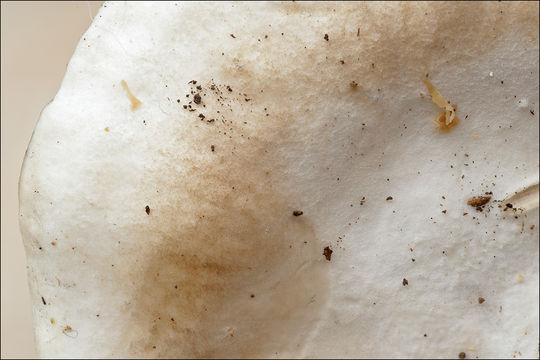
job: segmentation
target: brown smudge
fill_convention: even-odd
[[[126,92],[131,103],[131,110],[133,111],[139,108],[141,104],[142,104],[140,100],[135,97],[128,87],[127,83],[123,80],[122,79],[121,84],[122,86]]]
[[[160,136],[160,142],[166,144],[155,155],[156,166],[147,174],[140,185],[142,192],[149,188],[161,190],[152,194],[152,205],[159,210],[150,222],[132,229],[139,237],[132,242],[137,243],[139,259],[129,259],[138,273],[124,276],[139,279],[138,286],[129,290],[133,304],[124,333],[132,348],[131,353],[148,354],[156,345],[164,357],[254,357],[272,353],[271,344],[280,343],[283,349],[294,349],[305,337],[305,328],[309,328],[325,305],[328,294],[328,281],[325,267],[320,264],[320,244],[308,218],[292,216],[291,202],[301,202],[284,186],[281,169],[285,168],[275,146],[288,130],[286,126],[276,126],[277,119],[265,117],[265,112],[240,96],[233,105],[249,107],[252,121],[265,127],[255,131],[245,126],[243,121],[229,121],[225,128],[219,120],[214,127],[187,126],[183,125]],[[248,294],[255,294],[269,304],[262,312],[258,306],[246,308],[243,304],[258,304]],[[240,133],[251,140],[240,142],[222,135],[221,130],[233,135]],[[235,324],[234,343],[223,332],[231,323]],[[210,157],[199,145],[212,147],[221,149]],[[219,94],[209,93],[204,97],[208,104],[213,104]],[[187,144],[196,144],[189,154],[177,152]],[[166,325],[156,322],[159,317],[177,320]],[[277,326],[290,329],[288,333],[268,331]],[[235,107],[235,119],[244,117]],[[314,294],[317,301],[309,303]],[[256,122],[257,116],[265,121]],[[269,173],[267,164],[274,170]]]

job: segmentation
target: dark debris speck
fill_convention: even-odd
[[[328,246],[326,246],[323,251],[323,255],[324,255],[327,261],[331,261],[331,256],[333,252]]]

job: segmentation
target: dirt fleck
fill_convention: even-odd
[[[51,324],[55,324],[55,319],[54,318],[50,318],[50,322]]]
[[[353,89],[358,87],[358,83],[354,81],[351,81],[350,83],[350,87],[353,88]]]
[[[459,358],[461,359],[465,359],[466,357],[466,353],[464,352],[460,352],[458,355]]]
[[[329,37],[327,33],[326,35],[325,33],[324,38],[326,41],[329,41]]]
[[[303,215],[303,211],[299,210],[294,210],[293,213],[294,216],[299,216]]]
[[[214,152],[215,150],[215,145],[211,145],[211,151]]]
[[[150,215],[150,208],[147,204],[145,207],[145,212],[148,214],[146,215]]]
[[[41,298],[43,305],[47,305],[45,300],[43,296],[41,296]]]
[[[408,284],[408,280],[404,278],[402,281],[402,285],[405,286],[409,285]]]
[[[201,102],[201,97],[199,93],[198,93],[194,95],[194,100],[193,100],[195,104],[200,104]]]
[[[482,206],[486,204],[490,201],[491,197],[492,196],[476,196],[478,197],[473,197],[468,199],[467,204],[469,205],[477,208]]]
[[[531,225],[530,228],[530,230],[533,230],[535,227],[535,225]]]
[[[481,304],[485,302],[485,299],[483,297],[479,297],[478,299],[478,303]]]
[[[230,34],[231,37],[235,39],[237,37],[233,34]]]
[[[331,261],[331,256],[333,252],[328,246],[326,246],[323,251],[323,255],[324,255],[327,261]]]
[[[393,200],[393,197],[391,196],[389,196],[385,199],[388,201]]]

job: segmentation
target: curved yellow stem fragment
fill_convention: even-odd
[[[445,110],[445,125],[450,125],[454,121],[455,115],[455,110],[453,106],[448,102],[444,98],[438,90],[434,87],[432,83],[427,80],[424,80],[424,84],[425,84],[431,96],[431,100],[440,107]]]

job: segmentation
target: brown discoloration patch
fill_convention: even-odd
[[[165,350],[164,357],[205,357],[250,356],[273,353],[267,344],[280,343],[285,348],[294,348],[303,338],[290,333],[268,332],[269,325],[287,328],[291,331],[312,321],[325,303],[328,283],[324,268],[319,264],[320,247],[312,226],[307,218],[291,216],[291,202],[301,202],[281,186],[284,166],[273,149],[287,131],[286,126],[278,126],[259,108],[239,97],[222,103],[231,105],[233,116],[225,115],[225,121],[216,121],[213,127],[201,126],[199,121],[180,124],[177,129],[155,135],[165,146],[152,156],[159,166],[145,176],[140,189],[160,189],[152,194],[152,205],[160,210],[143,229],[138,228],[141,238],[132,240],[144,248],[136,253],[143,254],[137,259],[131,259],[140,285],[133,293],[132,330],[125,329],[134,352],[143,353],[155,347]],[[220,109],[216,94],[210,93],[204,97],[208,112]],[[245,307],[243,302],[256,303],[246,293],[268,302],[263,312],[254,307]],[[223,329],[233,323],[235,330],[234,343],[230,336],[223,336]],[[219,147],[220,152],[199,151],[209,143]],[[245,126],[246,113],[257,127]],[[158,321],[158,317],[177,320],[168,324]],[[181,153],[176,150],[186,145],[193,150]],[[314,294],[318,301],[305,307]],[[300,283],[303,289],[301,293],[296,290]],[[260,338],[270,339],[261,344]],[[229,95],[225,85],[223,93]]]
[[[126,92],[129,99],[131,103],[131,110],[133,111],[139,108],[141,104],[142,104],[140,100],[135,97],[129,88],[127,84],[123,79],[121,82],[121,84],[122,86]]]
[[[459,359],[465,359],[466,357],[466,353],[464,352],[460,352],[458,355]]]

